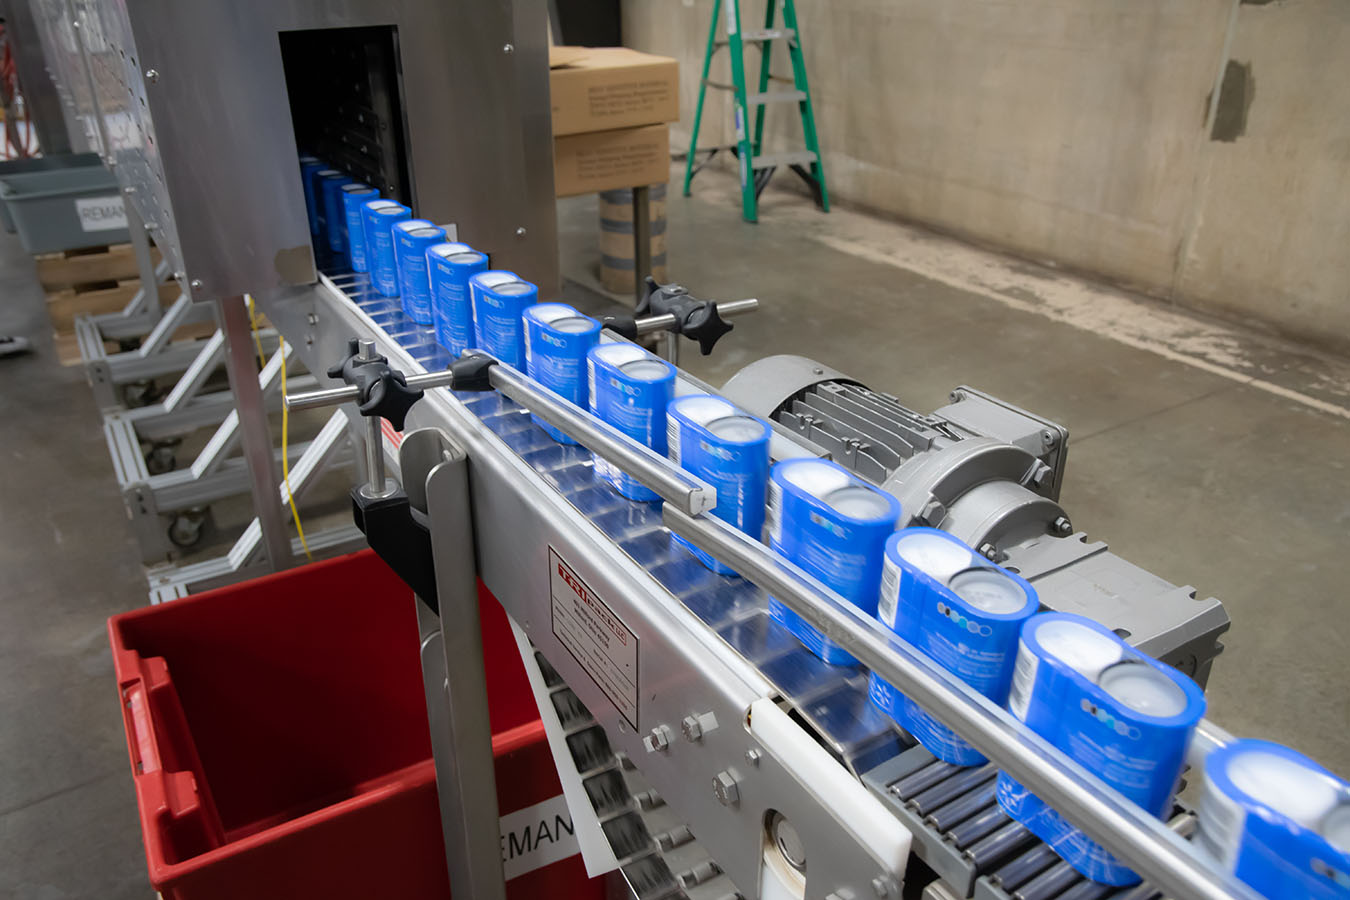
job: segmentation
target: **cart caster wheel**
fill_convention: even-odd
[[[129,408],[138,408],[150,405],[158,399],[159,395],[155,383],[151,381],[141,381],[127,384],[123,389],[123,397],[125,405]]]
[[[204,534],[207,517],[205,511],[193,511],[180,512],[173,520],[168,530],[168,538],[173,545],[181,549],[189,549],[200,543]]]
[[[156,444],[144,455],[147,472],[151,475],[158,475],[173,471],[176,467],[176,444]]]

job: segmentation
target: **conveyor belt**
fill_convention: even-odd
[[[937,761],[868,701],[865,670],[823,663],[768,615],[766,593],[748,581],[712,573],[662,525],[660,504],[628,501],[595,475],[589,450],[555,443],[519,405],[498,394],[457,392],[455,397],[602,532],[784,693],[797,717],[815,731],[825,746],[875,793],[915,835],[914,851],[960,896],[994,900],[1157,900],[1159,893],[1151,887],[1111,888],[1084,880],[1041,841],[1001,811],[994,800],[994,767],[962,768]],[[599,729],[571,691],[555,684],[555,704],[578,744],[573,755],[587,781],[606,832],[629,867],[631,883],[646,883],[641,898],[666,896],[682,887],[668,868],[650,855],[652,836],[635,812],[641,805],[631,796],[620,800],[613,791],[628,791],[632,779],[602,760],[590,758],[586,736]],[[410,322],[398,301],[372,292],[367,276],[342,273],[329,277],[353,302],[428,371],[443,369],[452,359],[435,341],[433,330]]]

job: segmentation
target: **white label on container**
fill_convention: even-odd
[[[598,597],[551,546],[549,552],[549,576],[552,632],[635,730],[638,726],[638,638],[602,599]]]
[[[119,230],[128,228],[128,222],[121,196],[111,195],[104,197],[75,199],[76,211],[83,231],[88,232]]]
[[[1008,704],[1010,711],[1020,720],[1025,721],[1039,666],[1039,659],[1030,649],[1024,641],[1019,641],[1019,646],[1011,686]]]
[[[682,429],[681,422],[673,415],[667,412],[667,442],[669,459],[678,466],[681,462],[681,444]]]
[[[782,537],[782,488],[771,478],[768,483],[768,494],[766,512],[766,528],[771,543],[781,543]]]
[[[504,877],[508,880],[565,859],[579,852],[579,845],[564,794],[559,794],[549,799],[501,816],[500,821],[500,837]]]
[[[900,567],[887,557],[884,563],[881,581],[878,608],[878,618],[890,628],[895,629],[900,577]]]
[[[1220,863],[1225,870],[1231,872],[1235,870],[1244,834],[1246,814],[1240,805],[1214,785],[1206,784],[1202,790],[1199,806],[1199,827],[1195,841],[1207,849]]]

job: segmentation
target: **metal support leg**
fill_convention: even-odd
[[[448,441],[438,429],[426,429],[409,434],[402,444],[400,457],[405,489],[414,512],[425,512],[433,540],[434,564],[440,613],[439,622],[422,601],[417,601],[422,637],[422,655],[451,895],[479,900],[504,900],[506,893],[501,857],[500,831],[480,623],[467,459],[462,449]]]
[[[279,482],[267,415],[255,367],[255,351],[247,311],[241,297],[226,297],[217,301],[218,313],[227,342],[226,364],[231,388],[239,415],[242,446],[249,470],[254,508],[262,531],[263,542],[271,568],[278,571],[292,564],[291,544],[281,509],[277,502]]]
[[[632,188],[632,208],[634,243],[634,269],[636,305],[640,305],[645,297],[646,291],[646,279],[651,275],[651,240],[649,186],[643,185]]]

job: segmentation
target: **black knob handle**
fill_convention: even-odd
[[[648,275],[646,295],[636,311],[637,317],[667,315],[672,315],[676,321],[670,330],[698,342],[702,356],[709,356],[718,340],[733,329],[733,325],[721,317],[715,302],[697,299],[691,295],[685,287],[677,284],[659,284]]]
[[[402,431],[408,411],[423,395],[423,390],[408,387],[403,373],[391,368],[386,357],[379,355],[363,358],[360,353],[360,344],[356,338],[349,341],[349,356],[342,362],[328,369],[328,377],[342,378],[345,383],[355,386],[358,391],[358,407],[363,416],[375,416],[388,419],[396,430]]]

